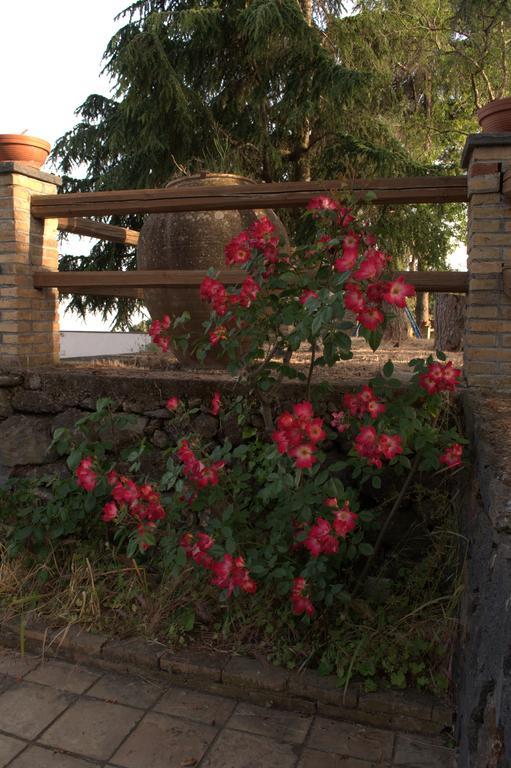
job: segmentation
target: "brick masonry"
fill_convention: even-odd
[[[503,291],[503,269],[511,266],[511,203],[501,194],[503,173],[511,166],[511,134],[490,136],[483,134],[468,137],[463,157],[464,164],[468,169],[468,268],[470,276],[464,347],[464,370],[467,383],[472,386],[511,386],[511,300]]]
[[[57,239],[57,220],[37,220],[30,215],[30,202],[33,194],[54,194],[60,179],[20,163],[1,162],[0,167],[0,364],[19,368],[55,363],[59,361],[58,291],[50,288],[39,290],[32,288],[32,273],[37,270],[58,270]]]

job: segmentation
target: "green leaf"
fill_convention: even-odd
[[[384,365],[382,370],[383,374],[386,378],[391,378],[394,372],[394,366],[391,360],[389,359]]]

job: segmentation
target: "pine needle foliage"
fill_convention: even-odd
[[[137,0],[118,14],[119,28],[104,52],[104,70],[113,84],[110,97],[91,94],[77,110],[78,123],[56,143],[53,156],[64,177],[64,191],[81,191],[160,187],[177,175],[205,170],[238,173],[265,181],[456,173],[464,136],[475,128],[474,103],[507,84],[508,26],[503,3],[489,2],[479,20],[469,2],[430,0],[362,0],[348,13],[340,0]],[[450,208],[404,207],[378,215],[388,236],[386,244],[404,265],[414,258],[425,268],[442,266],[451,246],[453,227],[461,223],[460,209]],[[62,257],[61,269],[134,269],[135,249],[100,241],[86,258]],[[116,311],[116,327],[127,327],[134,305],[132,301],[74,296],[69,306],[83,314],[88,308]],[[108,222],[140,229],[141,216],[107,217]],[[283,214],[291,234],[300,236],[296,215]]]

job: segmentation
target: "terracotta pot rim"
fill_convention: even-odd
[[[477,114],[479,121],[487,117],[492,114],[498,113],[498,112],[511,110],[511,97],[503,97],[505,98],[496,99],[488,103],[483,107],[477,110]]]
[[[199,174],[194,174],[187,176],[178,177],[168,182],[165,186],[168,187],[180,182],[184,182],[188,180],[196,180],[205,179],[213,177],[219,177],[227,179],[236,179],[245,181],[250,184],[257,184],[258,182],[253,179],[246,177],[241,174],[217,172],[205,172],[207,175]]]
[[[51,149],[51,144],[45,140],[34,136],[23,134],[0,134],[0,144],[16,144],[33,146],[46,151],[49,153]]]

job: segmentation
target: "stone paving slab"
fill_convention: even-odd
[[[82,693],[88,689],[101,676],[98,673],[64,661],[52,660],[41,662],[38,667],[25,676],[25,680],[38,683],[49,685],[60,690],[78,694]]]
[[[75,698],[71,695],[49,687],[26,682],[22,682],[17,685],[13,686],[0,695],[0,728],[9,734],[27,739],[34,739],[64,711]]]
[[[263,736],[225,729],[221,734],[211,750],[200,764],[201,768],[295,768],[298,756],[297,746],[280,742]]]
[[[215,727],[190,722],[158,713],[149,712],[112,758],[112,763],[123,768],[141,768],[145,766],[153,768],[180,768],[184,765],[194,766],[198,764],[209,746],[217,735],[218,731]]]
[[[149,681],[139,677],[107,672],[87,691],[87,696],[98,698],[114,704],[122,704],[138,708],[146,709],[152,706],[161,696],[165,690],[165,686],[154,681]]]
[[[189,689],[170,688],[153,708],[165,714],[185,718],[214,726],[221,726],[225,724],[236,706],[236,702],[231,699]]]
[[[63,750],[102,760],[109,759],[116,748],[120,745],[143,715],[142,711],[120,705],[91,699],[81,698],[72,705],[40,738],[41,743]]]
[[[48,749],[42,748],[38,746],[29,746],[14,762],[9,764],[9,768],[100,768],[100,763],[88,761]]]
[[[393,755],[395,734],[391,732],[373,728],[353,723],[344,723],[320,717],[316,717],[308,742],[310,746],[329,752],[337,753],[344,756],[355,757],[362,759],[367,759],[377,762],[387,761],[391,760]]]
[[[449,700],[411,691],[380,690],[376,693],[365,693],[359,683],[352,682],[345,691],[334,676],[325,677],[311,670],[289,672],[275,667],[262,659],[243,658],[224,653],[185,648],[176,652],[154,642],[137,637],[128,638],[121,641],[90,633],[77,625],[56,629],[47,626],[36,617],[30,616],[23,625],[26,651],[53,657],[69,659],[75,663],[91,664],[105,671],[113,671],[162,682],[167,686],[171,680],[176,685],[264,706],[271,706],[310,715],[319,714],[329,718],[392,730],[442,737],[453,729],[453,710]],[[0,626],[0,644],[15,649],[19,647],[20,623],[18,619],[5,622]]]
[[[241,702],[237,706],[227,725],[229,729],[235,729],[269,737],[280,741],[300,744],[304,742],[312,723],[312,717],[296,713],[257,706]]]
[[[183,675],[168,676],[167,681],[147,679],[145,674],[125,675],[85,665],[0,652],[0,768],[454,768],[454,752],[442,745],[439,735],[432,738],[369,725],[240,701],[236,698],[180,686]],[[231,672],[248,680],[255,675],[255,686],[266,673],[265,667],[236,664]],[[403,708],[401,697],[397,695],[395,709]]]
[[[0,734],[0,768],[3,768],[26,746],[25,742],[11,736]]]

